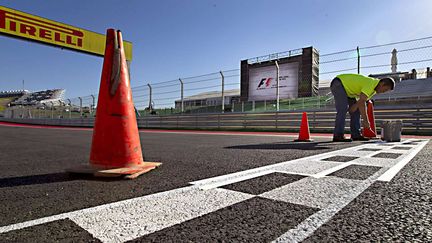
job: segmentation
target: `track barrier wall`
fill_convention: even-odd
[[[141,117],[137,119],[139,128],[166,129],[191,129],[214,130],[259,130],[282,131],[298,131],[301,123],[302,112],[297,111],[293,112],[274,112],[252,113],[199,114],[185,115],[157,116],[159,115]],[[413,109],[391,109],[375,110],[375,119],[378,133],[380,130],[382,121],[387,120],[399,119],[403,121],[403,134],[432,135],[432,108],[415,108]],[[58,126],[83,127],[92,127],[94,123],[94,118],[47,118],[6,118],[0,117],[0,121],[26,124]],[[333,110],[319,110],[315,111],[308,111],[309,125],[311,131],[316,132],[333,132],[336,111]],[[346,128],[349,129],[349,115],[347,114]]]

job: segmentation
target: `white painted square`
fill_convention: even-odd
[[[398,160],[393,159],[379,158],[373,157],[369,157],[371,158],[360,158],[354,161],[353,164],[369,166],[375,166],[389,168],[397,164]]]
[[[122,242],[134,239],[142,236],[203,215],[231,205],[254,197],[253,195],[222,189],[215,189],[203,191],[193,186],[160,193],[154,194],[112,205],[109,204],[105,207],[72,216],[70,219],[89,232],[95,237],[104,242]]]
[[[408,153],[416,147],[412,146],[409,150],[399,149],[394,149],[394,147],[392,147],[389,149],[384,152],[392,153],[405,154],[407,154]],[[401,147],[399,146],[394,146],[397,147]],[[405,145],[404,147],[406,147]]]
[[[376,148],[375,146],[373,147],[362,147],[351,150],[340,152],[342,153],[338,153],[338,156],[342,156],[359,157],[364,157],[369,156],[377,152],[378,151],[357,151],[363,148]]]
[[[340,162],[326,161],[311,160],[308,160],[304,159],[306,160],[294,161],[296,162],[286,164],[273,168],[273,170],[278,171],[279,171],[298,174],[296,173],[303,174],[315,174],[329,169],[337,166],[344,163]]]
[[[293,203],[322,209],[327,207],[332,204],[336,203],[343,195],[352,191],[355,187],[359,185],[360,181],[334,177],[328,177],[318,178],[308,177],[298,181],[259,195],[261,197]]]

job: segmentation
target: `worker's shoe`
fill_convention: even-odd
[[[352,139],[344,137],[345,136],[334,136],[333,138],[333,142],[352,142]]]
[[[371,139],[363,136],[358,136],[360,137],[352,137],[352,140],[355,141],[368,141]]]

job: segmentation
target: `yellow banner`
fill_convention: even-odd
[[[3,34],[15,37],[27,39],[52,45],[97,55],[102,56],[104,55],[106,39],[104,35],[82,29],[26,13],[12,9],[0,6],[0,34]],[[132,60],[132,43],[130,42],[124,41],[125,54],[128,61]]]

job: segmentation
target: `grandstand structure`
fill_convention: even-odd
[[[11,102],[11,106],[16,105],[30,106],[45,105],[50,106],[55,104],[58,105],[60,104],[64,97],[65,91],[64,89],[49,89],[51,90],[47,90],[35,92],[29,92],[23,95],[19,98],[14,101]]]
[[[11,91],[0,91],[0,112],[3,112],[10,104],[12,102],[26,94],[30,92],[26,90],[13,90]]]
[[[22,96],[30,92],[27,90],[13,90],[11,91],[0,91],[0,98],[17,98]]]
[[[401,80],[401,81],[396,83],[395,89],[391,92],[380,94],[375,95],[373,99],[375,100],[377,105],[409,106],[432,107],[432,77],[428,77],[430,78]]]

